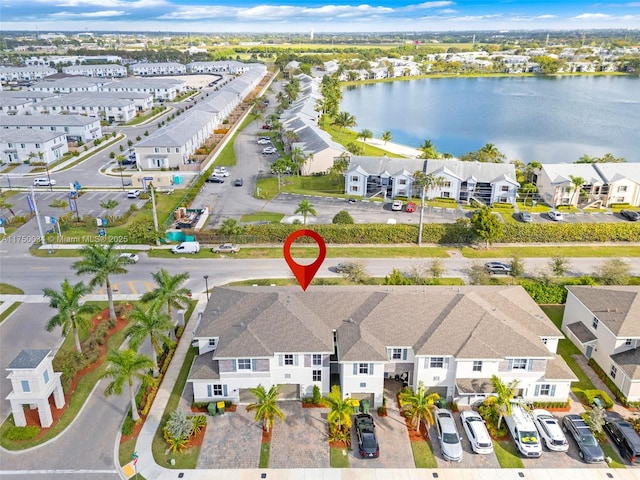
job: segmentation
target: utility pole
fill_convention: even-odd
[[[156,233],[156,245],[159,246],[160,244],[159,240],[157,237],[157,233],[159,229],[158,224],[156,205],[155,198],[154,187],[152,182],[150,182],[149,185],[150,190],[151,194],[152,206],[152,211],[154,224],[154,228]]]
[[[45,235],[44,235],[41,221],[37,205],[37,202],[33,187],[31,187],[31,190],[30,195],[33,203],[34,211],[36,218],[39,231],[41,239],[42,246],[46,246],[47,245]]]

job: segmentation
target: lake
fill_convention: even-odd
[[[356,132],[369,128],[378,139],[386,129],[392,132],[394,142],[417,148],[426,139],[431,140],[438,150],[458,156],[466,152],[477,150],[487,143],[493,143],[506,155],[508,161],[519,159],[526,163],[534,160],[544,163],[574,163],[581,155],[600,156],[610,152],[617,157],[623,157],[629,162],[640,162],[640,78],[621,76],[563,76],[559,77],[510,77],[421,79],[345,87],[340,109],[356,116]]]

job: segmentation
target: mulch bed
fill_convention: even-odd
[[[270,443],[272,438],[273,431],[273,427],[268,433],[265,429],[262,429],[262,436],[261,443]]]
[[[314,404],[315,403],[309,402],[302,402],[302,408],[326,408],[322,405]]]
[[[201,447],[203,443],[205,435],[206,429],[206,424],[199,433],[191,437],[188,448],[195,447]]]
[[[420,427],[420,431],[418,431],[411,425],[411,421],[405,417],[403,417],[405,421],[410,441],[413,442],[420,442],[427,441],[429,437],[428,430],[424,421],[421,421]]]
[[[65,389],[65,405],[60,409],[56,409],[52,393],[48,400],[51,407],[51,411],[53,419],[52,426],[55,425],[67,410],[71,397],[75,391],[80,380],[85,376],[101,366],[106,357],[107,351],[107,340],[112,336],[126,327],[129,322],[121,315],[126,313],[134,307],[128,304],[121,312],[117,319],[115,326],[108,331],[103,344],[99,346],[99,357],[97,361],[77,373]],[[40,427],[39,413],[37,409],[31,409],[25,405],[25,414],[27,426],[39,426],[41,432],[31,441],[40,439],[51,427],[45,428]],[[91,332],[95,331],[100,323],[108,320],[110,310],[106,309],[93,316],[92,321]]]

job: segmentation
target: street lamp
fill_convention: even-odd
[[[206,293],[207,302],[209,300],[209,296],[208,281],[209,276],[208,275],[204,275],[203,277],[205,281]]]
[[[50,174],[48,166],[48,163],[46,163],[45,166],[48,180],[50,189],[50,191],[53,191]]]

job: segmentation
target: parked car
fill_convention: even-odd
[[[548,449],[554,451],[564,452],[568,450],[569,446],[568,442],[557,419],[547,411],[542,409],[535,409],[532,413],[533,420],[539,433]]]
[[[137,163],[136,159],[135,154],[132,154],[127,157],[126,157],[121,161],[119,163],[124,166],[125,165],[136,165]]]
[[[568,414],[563,419],[563,431],[570,433],[578,445],[580,457],[587,463],[599,463],[604,462],[604,454],[596,439],[585,421],[578,414]]]
[[[478,454],[489,454],[493,453],[493,443],[486,427],[485,421],[482,418],[478,413],[472,410],[463,410],[460,414],[462,424],[473,451]]]
[[[356,264],[349,262],[345,262],[343,263],[338,263],[335,268],[336,273],[346,273]]]
[[[401,211],[403,206],[403,202],[400,200],[396,200],[392,203],[391,210],[394,211]]]
[[[267,136],[260,136],[259,135],[258,140],[266,140],[271,141],[271,137]]]
[[[229,177],[230,174],[228,170],[224,169],[224,170],[216,168],[215,168],[213,173],[212,176],[219,177]]]
[[[238,177],[240,178],[236,178],[234,182],[234,186],[238,187],[243,186],[243,181],[242,177]]]
[[[271,144],[271,140],[267,139],[258,139],[257,142],[259,144],[266,145]]]
[[[533,218],[531,214],[531,213],[525,211],[521,211],[517,213],[517,219],[522,222],[527,223],[533,222]]]
[[[276,148],[271,146],[272,147],[266,147],[262,150],[262,154],[275,154],[277,153],[277,149]]]
[[[51,186],[56,185],[56,180],[52,179],[50,180],[47,178],[35,178],[33,182],[34,187],[35,186]]]
[[[183,253],[194,254],[198,253],[200,249],[200,245],[199,242],[193,241],[185,241],[173,247],[171,250],[172,253],[177,254]]]
[[[409,202],[406,204],[405,211],[408,213],[412,213],[416,211],[416,204],[413,202]]]
[[[224,180],[221,178],[213,175],[209,177],[206,180],[207,183],[224,183]]]
[[[238,253],[240,249],[236,244],[230,243],[224,243],[220,245],[212,248],[212,252],[217,253],[229,253],[233,254]]]
[[[138,198],[140,196],[141,192],[140,190],[136,189],[132,190],[129,190],[127,193],[127,198],[134,199]]]
[[[512,272],[512,267],[508,264],[501,262],[494,261],[485,263],[484,267],[486,272],[490,274],[503,274],[510,275]]]
[[[264,124],[263,126],[262,124],[262,129],[267,130],[271,130],[272,127],[270,125]]]
[[[563,215],[562,213],[555,210],[551,210],[547,212],[548,217],[552,220],[555,221],[562,221],[563,219]]]
[[[119,256],[128,260],[128,263],[130,263],[134,264],[138,262],[139,258],[140,257],[136,254],[132,253],[121,253]]]
[[[607,416],[604,428],[616,444],[622,457],[626,458],[633,464],[640,459],[640,436],[637,434],[632,425],[621,417],[609,415]]]
[[[358,446],[360,455],[365,458],[379,458],[379,445],[377,440],[373,418],[370,414],[357,414],[354,421]]]
[[[435,422],[442,453],[445,460],[449,461],[460,462],[463,456],[463,451],[460,437],[458,433],[453,415],[449,410],[443,409],[436,409]]]
[[[623,217],[630,221],[636,221],[640,220],[640,212],[631,210],[621,210],[620,213]]]

